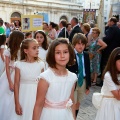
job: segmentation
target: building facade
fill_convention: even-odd
[[[64,18],[65,19],[69,22],[73,16],[78,17],[80,21],[82,20],[83,12],[83,8],[81,3],[79,1],[81,0],[0,0],[0,18],[7,22],[11,22],[15,20],[20,20],[22,14],[23,15],[28,15],[41,14],[46,14],[48,17],[48,22],[53,21],[57,23],[59,23],[60,19]]]
[[[110,11],[112,12],[111,15],[115,17],[120,21],[120,0],[111,0],[112,9],[111,7],[112,10]]]

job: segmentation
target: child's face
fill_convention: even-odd
[[[116,67],[119,72],[120,72],[120,59],[116,61]]]
[[[69,53],[68,46],[65,44],[58,44],[60,45],[56,46],[55,51],[55,56],[56,66],[60,66],[65,67],[66,65],[69,61]]]
[[[37,42],[30,42],[29,45],[28,49],[24,49],[24,51],[30,59],[31,58],[34,57],[32,58],[37,57],[38,57],[39,50],[38,49],[39,46]]]
[[[36,38],[35,38],[38,42],[39,46],[42,46],[42,44],[44,40],[44,36],[42,34],[38,33],[36,34]]]
[[[85,44],[81,43],[81,41],[79,41],[74,47],[78,53],[82,53],[85,48]]]

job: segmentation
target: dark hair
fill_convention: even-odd
[[[17,55],[19,48],[20,50],[20,45],[24,38],[24,34],[22,32],[18,31],[13,31],[10,35],[8,43],[8,48],[10,49],[11,59],[12,60],[17,60],[18,56]]]
[[[38,43],[37,40],[36,40],[32,38],[28,38],[24,40],[23,40],[20,47],[21,59],[21,60],[25,60],[27,56],[25,52],[24,53],[24,49],[28,49],[29,48],[29,44],[30,42],[34,42]],[[38,61],[39,59],[39,57],[35,57],[34,60]]]
[[[64,28],[65,27],[67,26],[67,21],[65,19],[61,19],[60,22]]]
[[[51,24],[52,28],[55,28],[57,26],[56,23],[52,22],[50,22],[50,26]]]
[[[72,18],[77,25],[78,23],[78,18],[74,17]]]
[[[25,40],[29,35],[33,34],[31,32],[27,32],[26,34],[25,32]]]
[[[72,25],[69,23],[67,23],[66,27],[67,29],[69,25]]]
[[[84,34],[80,33],[77,33],[73,36],[72,43],[74,47],[77,43],[79,43],[80,40],[81,42],[81,43],[85,44],[86,47],[87,41],[88,43],[86,36]]]
[[[68,46],[69,53],[70,59],[69,57],[69,61],[67,65],[73,65],[74,63],[75,55],[74,50],[71,45],[67,42],[65,38],[57,38],[57,39],[53,41],[48,50],[48,51],[47,55],[46,60],[48,64],[51,68],[56,68],[55,54],[55,50],[56,46],[61,45],[59,44],[64,44]]]
[[[21,21],[19,20],[17,20],[14,22],[15,28],[17,26],[16,23],[16,21],[20,22],[19,23],[20,28],[21,26]]]
[[[42,44],[42,48],[46,50],[48,49],[48,45],[46,33],[45,35],[44,31],[40,30],[39,30],[37,31],[36,31],[34,35],[34,39],[36,39],[36,36],[38,33],[43,35],[44,39],[43,43]]]
[[[3,20],[0,20],[0,24],[3,25]]]
[[[48,23],[47,22],[43,22],[43,26],[45,23],[48,27]]]
[[[112,21],[116,24],[118,22],[116,17],[112,17],[111,16],[110,21]]]
[[[103,79],[106,72],[110,72],[110,74],[114,83],[117,85],[120,85],[120,84],[117,77],[118,72],[119,72],[116,67],[116,61],[119,60],[120,60],[120,47],[116,48],[115,48],[110,55],[106,66],[103,73],[102,78]]]
[[[6,35],[0,35],[0,46],[5,44],[6,40]]]

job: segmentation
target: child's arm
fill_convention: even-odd
[[[5,60],[6,68],[6,73],[9,85],[10,90],[13,91],[14,90],[14,86],[12,80],[11,79],[10,72],[10,68],[9,64],[10,62],[10,58],[7,56],[5,56]]]
[[[22,109],[19,102],[19,92],[20,78],[20,71],[16,66],[15,68],[15,77],[14,90],[15,106],[15,108],[16,114],[21,115],[22,115]]]
[[[73,103],[72,108],[72,109],[74,120],[76,119],[75,111],[75,107],[74,96],[75,84],[74,84],[72,89],[70,97]]]
[[[120,89],[118,90],[111,91],[114,96],[117,100],[120,100]]]
[[[0,51],[1,56],[3,63],[5,61],[4,58],[3,51],[4,53],[4,48],[1,48]]]
[[[41,115],[42,110],[44,106],[45,98],[49,85],[45,80],[41,79],[40,80],[38,84],[37,93],[36,101],[33,112],[33,119],[31,120],[39,120]]]

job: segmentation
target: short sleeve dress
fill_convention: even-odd
[[[16,67],[20,70],[20,79],[19,96],[19,101],[22,108],[23,113],[22,116],[16,114],[15,109],[14,100],[12,100],[9,106],[9,110],[8,117],[9,120],[32,120],[32,116],[35,102],[36,98],[37,87],[38,81],[39,76],[42,70],[43,68],[44,70],[44,62],[40,61],[38,62],[30,63],[19,61],[16,63]]]
[[[95,120],[120,120],[120,101],[114,98],[110,98],[104,97],[102,101],[100,109],[98,109],[97,115]],[[113,96],[112,92],[110,92],[116,90],[120,89],[120,85],[116,85],[112,80],[112,78],[110,74],[110,72],[106,72],[104,79],[103,88],[102,86],[101,92],[103,95],[108,96]],[[120,75],[118,75],[118,80],[120,80]]]
[[[48,90],[45,97],[46,101],[45,99],[45,104],[41,115],[40,120],[74,120],[73,118],[72,111],[69,109],[65,107],[61,108],[59,107],[63,106],[59,104],[63,104],[66,103],[64,102],[69,100],[71,94],[72,88],[74,84],[77,80],[77,78],[76,74],[72,73],[73,72],[68,71],[68,74],[64,76],[60,76],[56,75],[56,73],[52,70],[54,69],[48,68],[45,72],[41,73],[40,78],[41,78],[47,81],[49,84]],[[57,105],[58,105],[58,109],[57,107],[53,107]],[[46,103],[47,104],[50,104],[47,107]],[[49,106],[50,105],[54,105],[51,107]]]

